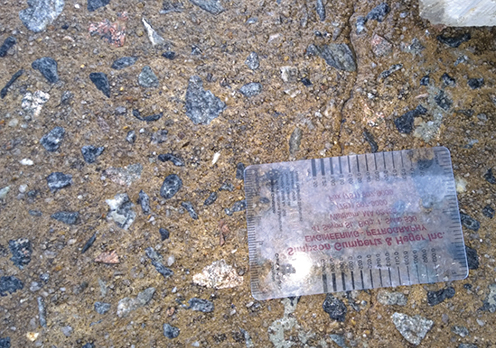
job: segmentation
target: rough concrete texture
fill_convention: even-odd
[[[416,0],[389,1],[374,12],[380,1],[174,1],[114,1],[89,12],[86,2],[64,2],[4,0],[0,22],[0,43],[12,36],[15,40],[0,61],[0,108],[0,341],[16,347],[337,347],[410,347],[391,319],[394,312],[434,322],[419,344],[426,347],[456,347],[460,345],[495,346],[495,220],[482,213],[485,206],[495,209],[495,185],[483,177],[496,164],[494,131],[496,98],[494,60],[495,28],[442,28],[420,18]],[[464,237],[478,266],[471,269],[468,279],[447,284],[405,286],[387,290],[401,295],[401,301],[378,301],[378,289],[347,294],[332,294],[348,308],[342,322],[331,319],[323,308],[325,295],[304,296],[299,299],[256,301],[251,296],[245,211],[231,208],[245,199],[242,177],[236,178],[236,166],[362,153],[439,145],[450,148],[456,178],[464,179],[458,193],[460,210],[481,224],[477,231],[463,227]],[[218,289],[194,284],[193,277],[221,259],[228,265],[233,287]],[[13,263],[9,240],[28,239],[32,248],[31,260],[20,269]],[[58,80],[52,83],[30,65],[44,56],[56,60]],[[399,133],[394,120],[421,105],[428,111],[412,115],[411,133]],[[152,246],[174,274],[166,278],[158,272],[144,251]],[[156,88],[139,86],[139,74],[148,65],[159,80]],[[430,307],[428,292],[454,287],[454,296]],[[79,212],[78,223],[70,226],[49,217],[59,211]],[[88,144],[106,148],[92,164],[85,162],[81,149]],[[39,141],[56,127],[65,129],[64,137],[53,141],[53,153]],[[212,313],[187,309],[192,298],[212,302]],[[239,92],[244,84],[260,83],[262,92],[247,98]],[[156,160],[159,154],[171,153],[183,159],[184,167]],[[120,71],[111,67],[121,57],[139,57]],[[64,173],[71,182],[46,184],[51,173]],[[141,189],[149,196],[149,209],[144,214],[138,201]],[[98,255],[114,252],[116,263],[94,262]],[[164,114],[155,121],[145,122],[132,115],[136,108],[142,116]],[[95,311],[94,302],[110,303],[110,309],[102,315]],[[467,327],[469,335],[462,337],[451,331],[454,326]],[[189,201],[199,219],[193,219],[182,203]],[[445,73],[455,80],[454,86],[442,82]],[[149,288],[157,289],[152,296],[140,297]],[[164,179],[175,178],[161,191]],[[157,32],[150,34],[142,19]],[[23,159],[32,160],[34,165],[21,165]],[[97,87],[90,77],[101,77]],[[216,199],[204,205],[214,191]]]

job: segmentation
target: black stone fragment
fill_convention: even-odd
[[[312,82],[307,78],[302,78],[300,81],[302,82],[304,86],[308,86],[307,87],[312,85]]]
[[[25,238],[21,238],[16,240],[9,240],[9,248],[12,254],[11,260],[19,269],[23,269],[25,265],[29,264],[31,260],[32,249],[31,244],[29,240]]]
[[[204,205],[207,206],[208,206],[212,204],[216,201],[217,197],[218,197],[216,192],[211,192],[210,194],[204,202]]]
[[[181,206],[186,209],[186,210],[189,214],[192,219],[197,220],[198,218],[198,216],[191,202],[187,201],[181,203]]]
[[[135,142],[136,138],[136,134],[134,130],[132,130],[128,132],[126,136],[126,141],[131,144]]]
[[[141,117],[139,110],[135,109],[132,112],[135,117],[140,120],[150,122],[159,120],[163,115],[163,113],[156,114],[144,117]]]
[[[170,233],[167,229],[163,228],[160,228],[159,231],[161,238],[162,242],[163,241],[169,238],[170,237]]]
[[[56,127],[53,129],[48,133],[43,136],[40,141],[41,145],[48,151],[50,152],[54,152],[58,150],[64,137],[65,133],[65,132],[64,128],[60,127]]]
[[[397,118],[394,122],[397,128],[400,133],[409,134],[413,130],[414,122],[414,118],[424,114],[427,112],[427,109],[422,106],[423,105],[418,105],[416,109],[407,112],[401,116]]]
[[[110,0],[87,0],[87,7],[88,11],[92,12],[101,7],[103,7],[109,4],[110,2]]]
[[[110,86],[107,75],[101,72],[96,72],[98,73],[90,73],[89,78],[90,76],[90,79],[93,83],[103,94],[109,98],[110,98]]]
[[[149,214],[150,212],[150,200],[148,195],[142,190],[140,190],[139,195],[139,197],[137,203],[140,204],[142,211],[145,214]]]
[[[165,52],[161,55],[167,59],[172,60],[176,57],[176,53],[173,51],[167,51]]]
[[[69,105],[74,96],[72,92],[68,91],[64,91],[61,97],[61,104],[64,105]]]
[[[170,153],[166,154],[160,154],[158,157],[159,160],[163,162],[170,161],[176,166],[184,166],[185,164],[183,160],[181,158]]]
[[[199,311],[205,313],[211,312],[214,310],[214,306],[213,302],[203,299],[197,298],[193,298],[188,301],[189,305],[189,309],[191,309],[195,311]]]
[[[228,216],[232,216],[233,214],[233,213],[242,211],[246,210],[246,200],[242,200],[235,202],[231,208],[225,208],[225,212]]]
[[[375,20],[379,22],[383,22],[390,10],[389,4],[385,3],[381,3],[381,4],[377,6],[369,12],[367,16],[367,20]]]
[[[81,251],[82,255],[84,253],[92,246],[96,239],[97,233],[95,232],[88,240],[83,247]]]
[[[356,33],[359,34],[365,30],[366,29],[365,25],[367,21],[367,17],[362,16],[358,16],[356,22]]]
[[[224,11],[224,9],[221,4],[219,0],[189,0],[191,3],[212,14],[216,15]]]
[[[452,286],[447,288],[436,291],[428,291],[427,296],[428,305],[433,306],[443,302],[446,299],[451,299],[455,294],[455,290]]]
[[[92,343],[87,343],[81,348],[95,348],[95,345]]]
[[[231,182],[227,181],[225,181],[218,190],[219,191],[227,191],[232,192],[234,190],[234,186]]]
[[[95,302],[94,305],[95,310],[97,313],[102,315],[109,311],[111,307],[111,304],[109,303],[99,302]]]
[[[472,78],[468,80],[468,86],[472,89],[477,89],[481,88],[484,84],[484,78]]]
[[[467,258],[468,268],[472,270],[480,268],[479,267],[479,260],[478,255],[476,250],[470,247],[466,246],[465,247]]]
[[[325,7],[322,1],[323,0],[317,0],[316,3],[316,11],[319,17],[320,21],[325,21],[326,15]]]
[[[434,98],[435,101],[438,106],[443,109],[446,110],[450,109],[453,103],[452,101],[442,89]]]
[[[374,153],[378,151],[378,146],[372,134],[366,130],[364,130],[363,134],[364,138],[369,144],[371,148],[371,152]]]
[[[480,223],[476,220],[468,215],[463,213],[460,213],[460,217],[462,225],[467,228],[474,231],[478,231],[480,227]]]
[[[16,39],[15,38],[11,36],[6,38],[3,43],[0,47],[0,57],[5,57],[8,51],[11,47],[15,45],[16,41]]]
[[[450,76],[446,73],[444,73],[441,77],[441,81],[447,86],[455,86],[456,84],[456,80]]]
[[[72,175],[68,174],[64,174],[60,172],[55,172],[48,175],[46,179],[49,187],[52,192],[70,186],[72,183]]]
[[[194,124],[208,124],[220,114],[226,108],[226,104],[223,102],[210,91],[203,89],[203,83],[200,77],[196,76],[192,76],[189,80],[186,96],[186,114]]]
[[[385,79],[391,75],[393,73],[403,68],[403,64],[393,64],[389,69],[384,71],[379,75],[379,79]]]
[[[238,179],[243,180],[244,178],[245,165],[241,162],[237,164],[236,171],[236,179]]]
[[[116,70],[120,70],[126,68],[135,64],[138,58],[139,57],[125,56],[127,57],[122,57],[115,60],[112,65],[111,68]]]
[[[152,264],[159,273],[166,278],[171,276],[174,274],[172,270],[164,266],[162,262],[161,263],[161,258],[160,254],[155,251],[152,247],[148,247],[145,251],[147,256],[151,259],[152,263]]]
[[[46,313],[46,309],[43,297],[42,298],[41,296],[37,298],[38,308],[39,318],[40,326],[41,326],[46,328],[47,324]]]
[[[202,51],[201,50],[198,46],[194,45],[192,45],[191,50],[191,54],[194,55],[201,55]]]
[[[19,279],[14,276],[4,276],[0,277],[0,296],[6,296],[7,292],[12,294],[18,290],[19,290],[23,289],[24,285]]]
[[[344,322],[347,311],[345,304],[340,300],[335,297],[331,294],[327,294],[325,299],[323,303],[323,310],[329,315],[331,319],[336,320],[340,322]]]
[[[83,157],[86,162],[90,164],[96,162],[97,157],[101,155],[104,151],[104,147],[96,147],[92,145],[88,145],[90,146],[83,146],[81,149]]]
[[[10,348],[11,346],[11,344],[10,337],[6,337],[4,338],[0,338],[0,348]]]
[[[55,213],[51,215],[51,218],[69,225],[73,225],[77,223],[79,217],[79,213],[77,212],[61,211]]]
[[[450,37],[443,35],[438,35],[437,38],[438,41],[448,46],[455,48],[459,47],[463,42],[470,41],[471,37],[470,33],[466,33],[466,34]]]
[[[69,24],[66,23],[62,25],[61,28],[65,30],[66,30],[70,27]]]
[[[22,69],[13,74],[13,75],[11,78],[2,89],[0,92],[0,97],[3,99],[7,94],[8,90],[13,83],[24,73],[23,69]]]
[[[175,174],[171,174],[165,178],[160,190],[160,194],[163,198],[168,199],[172,198],[179,190],[182,186],[182,181],[179,177],[179,176]]]
[[[32,64],[32,68],[40,71],[42,75],[46,78],[48,82],[52,83],[56,83],[59,79],[57,71],[57,63],[53,58],[49,57],[42,57],[42,58],[35,60]]]
[[[420,85],[424,86],[428,86],[430,82],[430,78],[429,75],[425,75],[427,76],[422,77],[420,81]]]
[[[483,215],[487,217],[492,219],[493,218],[495,214],[495,210],[489,205],[486,205],[483,209],[482,211]]]
[[[490,167],[484,175],[484,179],[490,183],[492,184],[496,184],[496,178],[493,173],[491,168]]]
[[[164,336],[170,339],[177,338],[180,333],[180,329],[176,327],[174,327],[169,324],[164,324],[163,326],[163,330]]]

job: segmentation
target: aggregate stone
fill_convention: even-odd
[[[189,309],[191,309],[195,311],[199,311],[205,313],[213,312],[214,310],[214,303],[208,300],[197,298],[193,298],[189,300]]]
[[[64,7],[64,0],[28,0],[27,2],[28,8],[24,9],[19,12],[19,17],[22,23],[30,30],[34,32],[41,32],[59,16],[62,11]]]
[[[395,118],[394,124],[395,122],[396,127],[400,133],[409,134],[413,130],[414,122],[414,118],[424,114],[428,111],[421,105],[419,105],[416,109],[412,110],[409,111],[404,114],[396,119]]]
[[[52,173],[48,176],[46,178],[49,189],[53,192],[69,186],[72,184],[72,175],[59,172],[56,172]]]
[[[378,146],[373,136],[369,131],[365,130],[364,130],[363,134],[364,138],[369,144],[371,148],[371,152],[374,153],[378,151]]]
[[[11,260],[19,269],[23,269],[26,265],[30,263],[31,261],[32,248],[31,243],[27,238],[21,238],[16,240],[9,240],[9,248],[12,254]]]
[[[73,225],[77,223],[79,216],[79,212],[61,211],[55,213],[51,215],[51,218],[69,225]]]
[[[83,146],[81,149],[82,154],[85,161],[89,164],[96,162],[97,157],[101,155],[104,151],[104,147],[103,146],[99,147],[96,147],[92,145],[87,145],[89,146]]]
[[[464,326],[453,326],[451,330],[454,333],[462,337],[465,337],[469,335],[469,330]]]
[[[299,151],[301,143],[302,135],[303,134],[301,129],[297,127],[293,130],[293,131],[290,137],[289,142],[289,152],[291,156],[293,156]]]
[[[101,7],[103,7],[109,4],[110,2],[110,0],[87,0],[87,10],[91,12],[92,12]]]
[[[105,73],[99,72],[95,72],[97,73],[90,73],[89,78],[90,76],[90,79],[97,88],[99,90],[106,96],[110,99],[110,86],[107,75]]]
[[[394,64],[388,69],[380,73],[379,78],[380,79],[384,80],[385,79],[395,72],[400,70],[403,68],[403,64]]]
[[[325,299],[323,303],[323,311],[329,314],[330,318],[339,322],[344,322],[346,317],[347,309],[345,305],[342,301],[335,297],[331,294],[327,294]]]
[[[142,190],[140,190],[139,195],[138,202],[136,203],[140,204],[143,214],[149,214],[150,212],[150,200],[148,195]]]
[[[84,245],[81,251],[81,253],[84,253],[92,246],[96,239],[97,233],[95,232],[87,241]]]
[[[246,97],[252,97],[261,93],[262,91],[262,85],[259,83],[252,82],[244,85],[239,89],[240,93],[244,95]]]
[[[223,102],[210,91],[203,89],[203,83],[200,77],[196,76],[192,76],[189,81],[186,93],[186,114],[194,124],[204,124],[208,125],[214,119],[219,116],[222,111],[226,108],[226,104]]]
[[[245,61],[245,63],[251,70],[255,70],[259,68],[260,64],[258,54],[255,52],[251,52],[248,56]]]
[[[211,192],[210,194],[204,202],[204,205],[207,206],[211,205],[212,204],[216,201],[218,196],[216,192]]]
[[[478,346],[474,344],[460,343],[458,346],[458,348],[478,348]]]
[[[168,131],[164,129],[162,129],[153,133],[151,137],[151,143],[159,145],[167,140]]]
[[[182,181],[179,177],[179,176],[175,174],[171,174],[165,178],[160,190],[160,194],[163,198],[168,199],[172,198],[181,188],[182,186]]]
[[[489,292],[483,303],[483,305],[480,310],[487,311],[491,313],[492,313],[496,312],[496,285],[495,283],[488,285]]]
[[[111,67],[112,69],[119,70],[126,68],[135,64],[138,59],[138,57],[129,56],[125,56],[117,59],[114,61]],[[109,1],[111,0],[107,0]]]
[[[16,44],[16,40],[14,37],[10,36],[6,38],[3,43],[0,47],[0,57],[5,57],[10,48],[12,47]]]
[[[220,13],[224,11],[224,9],[221,4],[222,3],[218,0],[190,0],[190,1],[193,5],[197,6],[206,11],[214,15],[220,14]]]
[[[377,295],[377,301],[382,304],[385,305],[394,305],[405,306],[407,303],[407,298],[403,293],[399,292],[392,292],[385,290],[380,290]]]
[[[351,72],[356,71],[357,67],[354,54],[350,48],[347,44],[338,44],[330,43],[332,44],[322,46],[320,50],[320,55],[326,62],[330,66],[340,70]]]
[[[460,213],[460,217],[462,225],[467,228],[474,231],[478,231],[480,227],[480,223],[476,220],[468,215],[463,213]]]
[[[484,84],[484,78],[470,78],[468,81],[468,86],[472,89],[477,89],[481,88]]]
[[[176,56],[176,53],[173,51],[167,51],[163,53],[162,52],[162,56],[167,59],[172,60],[174,60]]]
[[[442,34],[437,36],[437,40],[442,43],[450,47],[455,48],[459,47],[462,43],[469,41],[471,37],[470,33],[466,33],[464,34],[453,36],[446,36]]]
[[[236,169],[236,179],[243,180],[244,178],[245,165],[241,162],[237,164]]]
[[[104,173],[110,180],[120,185],[125,186],[130,186],[134,182],[141,178],[141,174],[143,170],[143,166],[139,163],[134,163],[136,164],[131,164],[124,168],[118,167],[111,167],[105,170]]]
[[[163,228],[159,228],[159,233],[161,237],[161,240],[164,241],[164,240],[169,239],[170,235],[170,233],[167,229]]]
[[[13,276],[1,276],[0,279],[0,296],[7,296],[7,292],[11,294],[17,291],[18,290],[22,290],[24,287],[24,285],[17,277]]]
[[[235,212],[238,212],[246,210],[246,200],[241,200],[234,203],[231,208],[225,208],[225,212],[228,216],[232,216]]]
[[[166,42],[163,37],[160,36],[144,17],[142,19],[143,26],[144,25],[147,32],[147,35],[149,39],[153,46],[158,46],[156,45],[162,46],[166,44]]]
[[[432,306],[442,303],[445,299],[449,299],[455,296],[455,290],[452,286],[447,288],[436,291],[428,291],[427,296],[427,300],[429,305]]]
[[[446,111],[450,109],[453,104],[453,102],[449,96],[442,90],[440,90],[438,94],[434,97],[434,99],[437,105],[441,108]]]
[[[166,14],[175,12],[179,13],[183,11],[184,7],[183,3],[181,2],[173,2],[168,0],[164,0],[163,3],[162,8],[159,13],[162,14]]]
[[[43,297],[39,296],[40,297],[37,297],[38,308],[38,312],[40,325],[42,327],[46,327],[47,325],[46,312],[46,308]]]
[[[127,316],[130,312],[142,307],[149,303],[155,293],[156,289],[152,287],[150,287],[138,293],[137,297],[133,298],[127,297],[120,300],[117,307],[117,316],[121,318]]]
[[[132,130],[128,132],[126,136],[126,141],[129,143],[133,144],[136,140],[136,132],[133,130]]]
[[[159,120],[163,115],[163,113],[160,113],[142,117],[139,111],[140,110],[134,109],[132,112],[134,117],[135,116],[138,119],[142,121],[151,122]]]
[[[158,273],[159,273],[166,278],[167,278],[173,275],[174,273],[171,269],[167,268],[162,262],[162,258],[160,254],[151,247],[147,247],[145,251],[147,256],[149,257],[152,262],[153,267],[154,266]]]
[[[169,324],[164,324],[163,326],[163,330],[164,336],[170,339],[172,339],[178,337],[180,333],[180,329],[179,329],[176,327],[174,327]]]
[[[40,71],[43,76],[45,77],[48,82],[52,83],[56,83],[59,79],[57,68],[57,62],[53,58],[49,57],[43,57],[36,60],[32,63],[32,68]]]
[[[482,211],[483,215],[487,217],[492,219],[493,218],[495,214],[495,210],[489,205],[486,205],[483,209]]]
[[[441,76],[441,80],[445,86],[455,86],[456,84],[456,80],[448,74],[446,73],[445,73]]]
[[[22,69],[14,73],[10,79],[5,85],[0,92],[0,98],[3,99],[7,94],[9,89],[19,77],[23,74],[24,70]]]
[[[95,310],[98,314],[102,314],[102,315],[109,311],[111,307],[111,304],[109,303],[99,302],[95,302],[94,305]]]
[[[166,154],[160,154],[158,157],[159,160],[163,162],[170,161],[176,166],[184,166],[185,164],[183,160],[183,159],[178,156],[177,156],[170,153]]]
[[[181,205],[189,214],[192,219],[197,220],[198,218],[198,216],[191,202],[187,201],[183,202],[182,201]]]
[[[149,66],[145,66],[139,75],[138,80],[139,84],[143,87],[148,88],[158,87],[159,83],[158,78]]]
[[[484,175],[484,179],[488,182],[492,184],[496,184],[496,178],[493,173],[492,168],[489,168],[485,174]]]
[[[326,17],[325,5],[324,4],[322,0],[316,0],[316,11],[319,17],[320,21],[325,21]]]
[[[478,269],[479,265],[479,260],[478,255],[476,250],[470,247],[466,246],[465,247],[467,258],[468,268],[471,269]]]
[[[227,181],[225,181],[220,187],[218,190],[219,191],[227,191],[232,192],[234,190],[234,186],[231,182]]]
[[[125,193],[115,195],[114,199],[107,199],[106,202],[109,206],[109,210],[107,215],[107,219],[112,220],[116,223],[117,226],[126,230],[129,228],[134,221],[136,217],[136,213],[132,209],[134,206],[126,193]]]
[[[404,338],[409,342],[415,345],[419,345],[422,340],[426,336],[428,331],[432,328],[434,322],[418,315],[411,317],[405,314],[396,312],[391,316],[393,322],[397,329]]]
[[[367,20],[375,20],[379,22],[383,22],[387,15],[390,11],[390,6],[386,3],[381,3],[381,4],[372,9],[367,15]]]

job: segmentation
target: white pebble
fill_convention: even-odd
[[[221,152],[217,152],[213,155],[212,164],[213,166],[218,160],[219,159],[221,154],[219,153]]]
[[[31,159],[25,158],[21,160],[20,163],[22,165],[30,166],[34,164],[34,163]]]
[[[24,184],[22,185],[20,185],[19,188],[19,192],[21,193],[25,193],[28,187],[28,185]]]

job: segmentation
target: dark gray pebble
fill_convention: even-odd
[[[180,329],[177,328],[172,326],[169,324],[164,324],[163,326],[163,330],[164,336],[170,339],[177,338],[180,332]]]
[[[77,223],[79,217],[79,213],[77,212],[61,211],[55,213],[51,215],[51,218],[69,225],[73,225]]]
[[[483,209],[482,211],[483,215],[487,217],[492,219],[493,218],[495,214],[495,210],[489,205],[486,205]]]
[[[216,201],[217,197],[218,197],[216,192],[211,192],[210,194],[204,202],[204,205],[207,206],[208,206],[212,204]]]
[[[466,246],[465,247],[467,258],[468,268],[472,270],[480,268],[479,267],[479,258],[476,250],[470,247]]]
[[[167,51],[163,53],[162,56],[167,59],[171,60],[175,59],[176,55],[177,54],[173,51]]]
[[[468,80],[468,86],[472,89],[477,89],[481,88],[484,84],[484,79],[482,78],[472,78]]]
[[[224,9],[221,4],[222,3],[218,0],[190,0],[191,3],[212,14],[216,15],[224,11]]]
[[[312,85],[312,82],[307,78],[303,78],[299,81],[303,83],[303,85],[307,87]]]
[[[204,313],[213,312],[214,310],[214,306],[213,302],[203,299],[197,298],[193,298],[188,301],[189,305],[189,309],[191,309],[195,311],[199,311]]]
[[[160,129],[152,134],[151,137],[151,142],[155,144],[159,144],[164,142],[168,139],[167,138],[168,131],[164,129]]]
[[[236,202],[235,202],[231,208],[225,208],[225,212],[228,216],[232,216],[235,212],[238,212],[246,210],[246,200],[241,200]]]
[[[443,302],[446,299],[451,299],[455,294],[455,290],[452,286],[447,288],[436,291],[428,291],[427,296],[428,305],[433,306]]]
[[[434,98],[435,101],[437,105],[441,108],[445,110],[449,110],[451,107],[453,103],[453,102],[443,90],[441,90]]]
[[[139,85],[146,88],[152,88],[157,87],[159,86],[159,82],[158,78],[153,71],[150,66],[144,66],[140,74],[139,73],[138,81]]]
[[[94,304],[94,308],[97,313],[102,315],[109,311],[111,307],[111,304],[109,303],[99,302],[95,302]]]
[[[163,241],[167,239],[169,239],[170,235],[170,233],[167,229],[163,228],[160,228],[159,231],[161,238],[162,242]]]
[[[325,21],[326,15],[325,7],[323,1],[321,0],[316,0],[316,11],[319,17],[320,21]]]
[[[163,113],[160,113],[143,117],[140,114],[139,110],[135,109],[132,112],[135,117],[140,120],[143,121],[151,122],[159,120],[163,115]]]
[[[201,50],[198,46],[194,45],[192,45],[191,48],[191,54],[193,55],[197,55],[197,56],[201,55],[202,51]]]
[[[32,68],[40,71],[42,75],[46,78],[48,82],[52,83],[56,83],[59,79],[57,71],[57,63],[53,58],[49,57],[42,57],[42,58],[35,60],[32,64]]]
[[[192,76],[189,80],[186,96],[186,114],[194,124],[208,124],[220,114],[226,108],[226,104],[223,102],[210,91],[203,89],[203,83],[200,77],[196,76]]]
[[[174,274],[172,270],[164,266],[161,260],[162,258],[159,253],[158,253],[151,247],[149,247],[145,249],[146,254],[151,260],[153,265],[157,271],[159,273],[166,278],[170,277]]]
[[[81,149],[82,154],[85,161],[90,164],[96,162],[97,157],[101,155],[104,151],[104,147],[96,147],[92,145],[88,145],[90,146],[83,146]]]
[[[470,32],[465,34],[450,37],[443,35],[438,35],[437,38],[438,41],[448,46],[455,48],[459,47],[463,42],[469,41],[471,38]]]
[[[369,144],[371,148],[371,152],[374,153],[378,151],[378,146],[372,134],[365,129],[363,133],[364,138]]]
[[[343,43],[344,44],[331,44],[322,46],[319,50],[317,47],[317,51],[320,55],[326,62],[330,66],[340,70],[351,72],[355,71],[357,67],[354,54],[348,45]]]
[[[160,194],[163,198],[168,199],[172,198],[180,189],[182,186],[182,181],[179,177],[179,176],[175,174],[171,174],[165,178],[160,190]]]
[[[37,297],[38,309],[40,326],[42,327],[46,327],[47,325],[46,313],[46,309],[44,301],[42,297]]]
[[[28,213],[32,216],[38,217],[42,216],[42,212],[38,210],[29,210]]]
[[[54,152],[58,150],[64,137],[65,133],[65,132],[64,128],[60,127],[56,127],[53,129],[48,133],[43,136],[40,141],[41,145],[48,151],[50,152]]]
[[[22,290],[24,286],[24,285],[19,279],[14,276],[4,276],[0,277],[0,296],[6,296],[7,292],[12,294],[18,290]]]
[[[90,79],[93,83],[103,94],[109,98],[110,98],[110,86],[107,75],[106,74],[101,72],[96,72],[98,73],[90,73],[89,78],[90,76]]]
[[[11,348],[11,342],[10,337],[0,337],[0,348]]]
[[[31,261],[32,248],[29,240],[25,238],[21,238],[16,240],[9,240],[9,248],[12,254],[11,260],[19,269],[23,269],[25,265],[29,264]]]
[[[344,322],[347,311],[345,304],[340,300],[335,297],[331,294],[327,294],[325,299],[323,303],[323,310],[329,315],[331,319],[336,320],[340,322]]]
[[[468,215],[463,213],[460,213],[460,217],[462,225],[467,228],[474,231],[478,231],[480,227],[480,223],[476,220]]]
[[[56,172],[52,173],[48,176],[46,178],[48,186],[52,192],[70,186],[72,183],[72,175],[59,172]]]
[[[423,115],[427,112],[427,109],[422,106],[423,105],[419,105],[413,110],[411,110],[399,117],[394,121],[396,127],[400,133],[409,134],[413,130],[414,122],[414,118]]]
[[[139,57],[125,56],[127,57],[122,57],[115,60],[112,65],[111,68],[116,70],[120,70],[126,68],[135,64],[138,58]]]
[[[149,214],[150,212],[150,200],[148,195],[142,190],[140,190],[139,195],[139,197],[137,203],[140,204],[142,211],[145,214]]]
[[[244,178],[245,165],[241,162],[237,164],[236,171],[236,179],[238,179],[243,180]]]
[[[170,13],[175,12],[179,13],[183,11],[184,6],[182,2],[173,2],[168,0],[164,0],[163,3],[162,8],[159,13],[162,14],[166,14]]]
[[[159,160],[163,162],[170,161],[176,166],[184,166],[185,164],[183,160],[181,158],[170,153],[166,154],[160,154],[158,157]]]
[[[389,69],[384,71],[379,75],[379,79],[385,79],[395,72],[402,69],[403,68],[403,64],[393,64]]]
[[[81,251],[82,255],[84,253],[92,246],[96,239],[97,233],[95,232],[88,240],[83,247]]]
[[[87,343],[81,348],[95,348],[95,345],[92,343]]]
[[[87,10],[91,12],[92,12],[101,7],[103,7],[109,4],[110,2],[110,0],[87,0]]]
[[[462,326],[453,326],[451,329],[452,332],[462,337],[465,337],[469,335],[469,331],[466,327]]]
[[[381,4],[377,6],[373,9],[367,14],[367,19],[370,20],[375,20],[379,22],[383,22],[387,15],[390,11],[390,6],[386,3],[381,3]]]
[[[462,343],[461,342],[458,346],[458,348],[478,348],[478,346],[474,344]]]
[[[14,37],[10,36],[5,39],[3,43],[0,47],[0,57],[5,57],[9,49],[15,45],[16,41],[16,40]]]
[[[8,90],[13,83],[24,73],[23,69],[20,70],[13,74],[11,78],[2,89],[0,92],[0,97],[3,99],[7,94]]]
[[[251,52],[248,56],[245,61],[245,63],[251,70],[255,70],[259,68],[259,58],[257,53],[255,52]]]
[[[492,168],[489,168],[485,174],[484,175],[484,179],[490,183],[492,184],[496,184],[496,178],[493,173]]]
[[[186,210],[189,214],[192,219],[197,220],[198,218],[198,216],[191,202],[187,201],[181,203],[181,206],[186,209]]]
[[[132,144],[135,142],[136,138],[136,134],[134,130],[132,130],[128,132],[126,136],[126,141]]]
[[[420,81],[420,85],[424,86],[428,86],[430,83],[430,79],[429,75],[425,75],[427,76],[422,77]]]
[[[365,25],[367,21],[367,17],[359,16],[356,21],[356,33],[359,34],[363,32],[366,28]]]
[[[234,190],[234,186],[231,182],[227,181],[225,181],[218,190],[219,191],[227,191],[232,192]]]
[[[252,82],[244,85],[239,89],[240,93],[244,95],[246,97],[252,97],[261,93],[262,91],[262,85],[259,83]]]
[[[62,93],[61,100],[61,104],[64,105],[69,105],[72,100],[74,96],[75,95],[71,92],[69,91],[65,91]]]
[[[456,84],[456,80],[446,73],[444,73],[441,77],[441,81],[447,86],[455,86]]]

